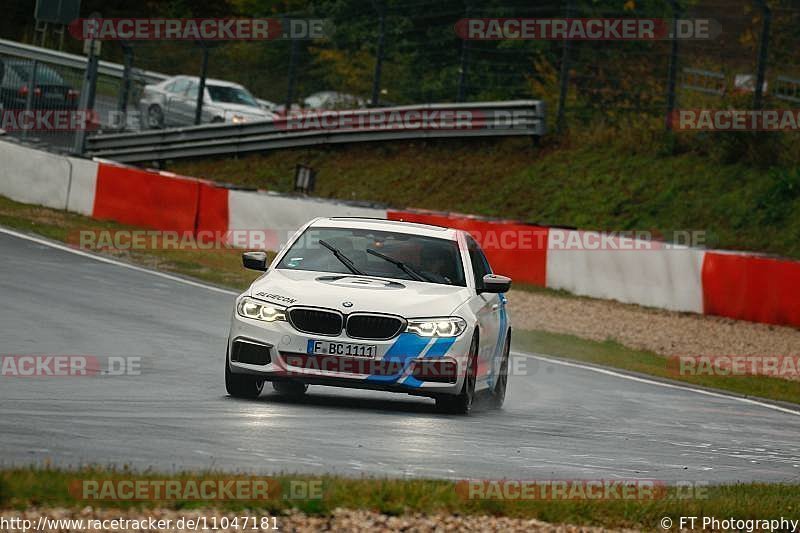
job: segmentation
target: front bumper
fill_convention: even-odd
[[[391,340],[373,340],[353,339],[343,334],[336,336],[313,335],[299,332],[290,324],[284,321],[266,322],[241,317],[234,311],[229,335],[228,358],[231,372],[258,375],[269,381],[292,380],[313,384],[408,393],[423,396],[434,396],[446,394],[458,394],[462,386],[471,341],[468,330],[455,338],[424,338],[412,333],[402,333]],[[351,357],[332,355],[307,355],[309,341],[320,341],[375,345],[378,353],[373,357]]]

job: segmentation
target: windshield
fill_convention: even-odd
[[[309,228],[290,248],[278,265],[279,269],[315,271],[348,274],[353,272],[335,254],[330,248],[320,244],[320,240],[336,249],[348,259],[358,271],[365,275],[408,280],[417,280],[421,278],[433,283],[462,286],[466,283],[457,241],[402,233],[348,228]],[[401,267],[397,262],[402,263],[406,268]]]
[[[207,87],[212,101],[216,102],[238,104],[259,107],[257,102],[251,94],[242,88],[208,85]]]
[[[63,78],[54,70],[47,66],[39,64],[36,70],[36,80],[37,84],[50,85],[65,85]],[[30,79],[32,71],[30,64],[13,63],[8,65],[22,80],[26,82]]]

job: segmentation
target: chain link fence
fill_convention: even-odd
[[[8,134],[64,152],[74,152],[76,130],[68,121],[79,114],[82,94],[85,89],[86,61],[85,57],[68,54],[60,54],[49,50],[32,47],[21,48],[14,43],[3,41],[0,45],[0,108],[3,112],[0,128],[5,130]],[[134,69],[127,76],[123,76],[123,68],[100,68],[96,77],[96,82],[92,88],[94,113],[84,113],[79,115],[86,118],[89,130],[105,130],[125,129],[123,116],[126,109],[139,98],[142,88],[154,79]],[[26,114],[36,113],[29,121],[34,127],[26,128]],[[138,129],[138,124],[133,120],[126,128]]]
[[[128,78],[99,74],[95,103],[104,129],[120,125],[109,119],[111,111],[136,111],[144,86],[150,81],[141,72],[200,76],[205,48],[208,53],[207,76],[242,84],[268,108],[281,112],[288,108],[333,108],[529,98],[547,101],[551,120],[562,131],[594,125],[612,128],[634,123],[642,128],[663,130],[670,108],[783,108],[796,106],[800,96],[800,5],[790,0],[680,0],[622,1],[566,0],[534,3],[512,0],[501,4],[466,1],[411,0],[407,2],[376,0],[369,2],[321,2],[285,14],[257,8],[247,16],[289,19],[326,19],[327,35],[324,39],[221,42],[211,46],[185,41],[103,42],[101,59],[131,66]],[[454,30],[460,19],[487,18],[624,18],[699,19],[713,20],[721,32],[712,39],[615,41],[543,40],[464,40]],[[82,71],[43,63],[43,75],[52,76],[50,69],[59,74],[68,90],[81,91]],[[28,105],[20,86],[7,88],[3,82],[3,106],[17,108]],[[23,58],[14,58],[13,71],[30,72],[32,65]],[[142,120],[133,113],[124,124],[129,130],[142,127]],[[68,51],[79,52],[83,44],[67,37]]]

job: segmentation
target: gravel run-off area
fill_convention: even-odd
[[[621,530],[549,524],[538,520],[487,516],[424,515],[416,514],[390,516],[370,511],[338,509],[328,516],[310,516],[297,512],[278,515],[273,523],[269,516],[264,528],[252,529],[250,524],[247,529],[217,529],[218,532],[272,531],[295,532],[339,531],[358,532],[447,532],[464,531],[487,532],[578,533],[598,533],[612,531],[632,532],[637,530]],[[1,532],[18,533],[21,529],[9,528],[4,520],[17,519],[26,519],[37,525],[41,516],[51,520],[83,520],[83,529],[74,524],[57,527],[51,522],[51,527],[45,530],[67,533],[99,530],[89,528],[89,520],[115,520],[140,521],[152,519],[157,520],[171,520],[172,528],[161,530],[148,528],[132,522],[118,524],[127,527],[103,529],[107,532],[160,531],[168,532],[195,531],[185,527],[187,520],[205,519],[205,523],[210,524],[215,517],[218,525],[223,516],[231,520],[237,517],[258,517],[258,523],[263,516],[255,513],[221,513],[215,510],[183,510],[179,511],[166,509],[128,510],[107,510],[87,508],[81,509],[45,508],[32,508],[23,512],[5,511],[0,513]],[[184,518],[184,529],[174,528],[180,518]],[[278,529],[272,529],[274,523]],[[137,524],[140,529],[133,529]]]
[[[800,356],[800,329],[748,322],[713,316],[665,311],[612,301],[562,295],[555,293],[512,290],[508,295],[509,311],[513,327],[528,330],[540,330],[571,335],[595,341],[614,340],[630,348],[650,351],[667,356],[717,356],[740,355],[767,356]]]

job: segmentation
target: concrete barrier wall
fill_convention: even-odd
[[[230,190],[228,196],[229,230],[265,230],[269,235],[266,244],[267,249],[277,250],[300,227],[315,217],[355,216],[359,217],[386,218],[386,210],[352,205],[346,203],[310,198],[300,198],[265,192],[258,192]]]
[[[784,260],[760,256],[709,251],[706,255],[702,273],[703,283],[704,312],[743,320],[775,324],[800,326],[800,262]]]
[[[702,267],[705,251],[683,247],[667,247],[660,243],[630,239],[624,240],[618,237],[605,240],[603,246],[610,249],[593,249],[585,244],[599,242],[600,233],[594,232],[584,232],[551,228],[548,239],[546,287],[565,290],[576,294],[677,311],[703,312]]]
[[[197,218],[197,212],[199,201],[199,181],[195,179],[163,175],[157,172],[146,171],[132,167],[112,165],[103,163],[99,166],[93,217],[161,230],[180,231],[194,231]]]
[[[229,211],[229,190],[225,188],[217,186],[210,182],[200,182],[199,193],[199,201],[197,209],[195,227],[198,232],[227,232],[228,230],[230,216]]]
[[[467,231],[474,237],[484,251],[495,273],[508,276],[519,282],[545,287],[548,228],[514,222],[492,221],[463,215],[434,213],[422,211],[411,211],[389,210],[387,214],[388,219],[431,224],[450,227]]]
[[[72,171],[69,158],[34,149],[11,142],[0,141],[0,194],[18,202],[43,206],[59,209],[65,209],[67,205],[67,198],[71,172]]]
[[[97,181],[98,163],[94,161],[80,158],[69,157],[68,160],[71,166],[72,171],[67,204],[67,210],[87,216],[92,216],[94,207],[96,186]]]

